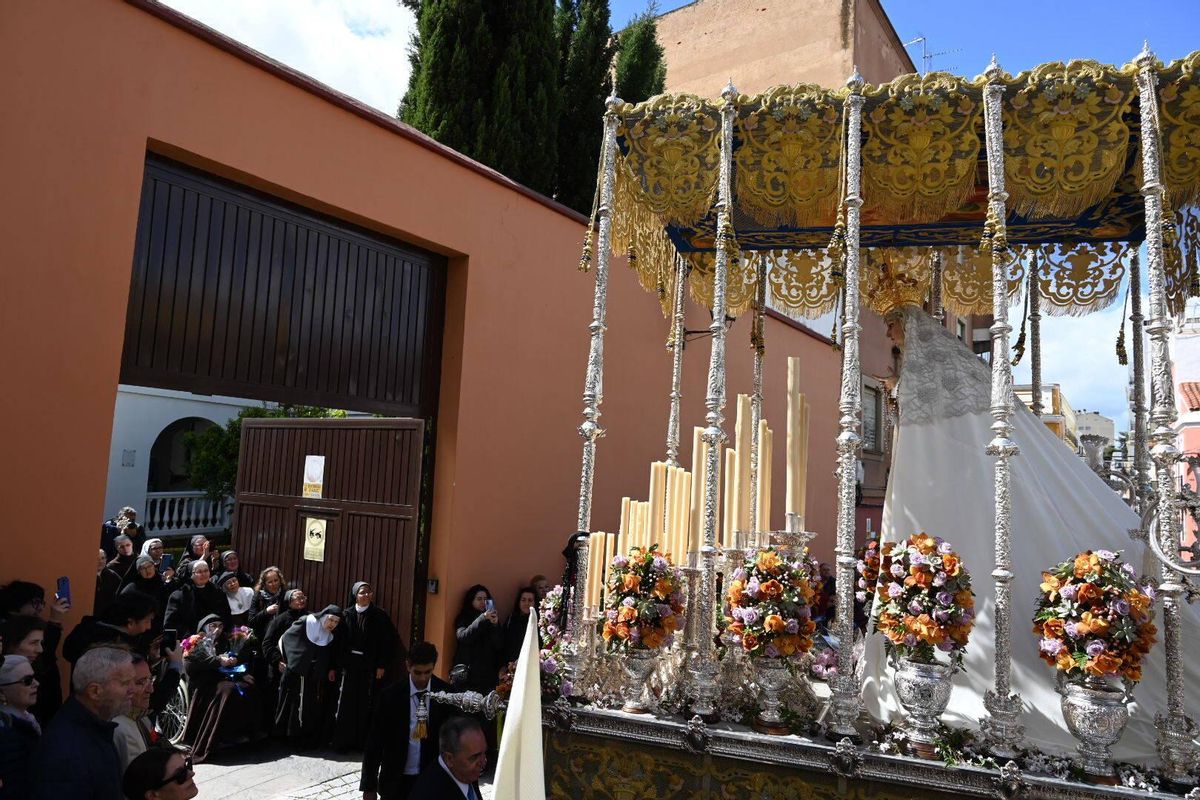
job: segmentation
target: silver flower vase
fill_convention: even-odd
[[[626,677],[622,710],[628,713],[643,714],[649,711],[645,698],[649,677],[655,668],[659,651],[642,648],[631,648],[625,653],[623,664]]]
[[[1069,682],[1060,688],[1062,713],[1069,730],[1079,742],[1075,763],[1091,782],[1110,785],[1117,783],[1117,775],[1112,762],[1111,746],[1119,740],[1129,718],[1128,699],[1125,691],[1110,684],[1107,680],[1097,677],[1089,677]]]
[[[925,663],[902,658],[895,667],[894,682],[898,698],[908,715],[905,725],[909,747],[912,754],[927,759],[937,759],[936,744],[940,730],[940,718],[946,709],[950,698],[952,687],[951,679],[952,667],[938,663]]]
[[[786,662],[781,658],[761,657],[754,660],[755,679],[761,689],[761,701],[762,709],[754,721],[753,727],[760,732],[772,735],[785,735],[790,732],[779,714],[780,701],[779,692],[787,682],[789,675]]]

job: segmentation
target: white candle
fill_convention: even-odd
[[[752,425],[752,409],[750,396],[739,393],[735,433],[737,457],[737,478],[735,484],[737,491],[737,500],[735,524],[737,530],[751,530],[754,521],[750,519],[750,469],[751,465],[750,461],[752,437],[757,434]],[[729,546],[735,546],[733,542]]]
[[[738,469],[737,451],[728,448],[725,452],[724,476],[725,498],[724,533],[720,540],[720,545],[724,547],[733,547],[736,542],[736,534],[738,499],[738,489],[737,485]]]
[[[661,547],[663,543],[664,520],[666,496],[666,464],[662,462],[653,462],[651,466],[649,492],[648,498],[649,504],[649,540],[645,546],[657,544]]]
[[[707,445],[702,438],[703,429],[695,426],[693,440],[692,467],[692,478],[690,502],[688,553],[698,551],[703,535],[704,476],[706,471],[707,455]]]

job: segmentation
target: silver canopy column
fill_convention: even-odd
[[[720,159],[716,211],[716,226],[711,333],[711,349],[706,396],[706,425],[703,436],[707,449],[703,512],[703,538],[699,554],[699,596],[690,613],[698,616],[692,686],[692,712],[705,718],[714,715],[718,691],[717,678],[718,671],[713,639],[716,573],[717,511],[722,445],[726,438],[722,427],[726,392],[726,335],[727,287],[730,250],[736,246],[731,223],[731,188],[733,121],[736,110],[737,92],[730,82],[722,92]]]
[[[995,672],[993,688],[986,692],[984,702],[988,715],[981,723],[990,752],[999,757],[1011,758],[1016,756],[1024,732],[1020,720],[1022,705],[1020,695],[1011,690],[1012,566],[1010,562],[1011,511],[1010,460],[1020,452],[1011,438],[1013,406],[1012,371],[1009,337],[1012,329],[1008,319],[1008,252],[1006,226],[1006,201],[1001,101],[1004,91],[1003,72],[994,56],[985,73],[987,81],[984,91],[984,114],[988,183],[988,224],[992,262],[993,322],[992,327],[992,377],[991,408],[993,437],[987,446],[987,453],[995,457],[994,488],[995,567],[992,573],[996,586],[995,627]]]
[[[836,614],[834,625],[840,645],[837,652],[837,674],[834,680],[830,713],[829,734],[833,737],[858,738],[855,724],[860,706],[860,685],[854,671],[852,648],[854,636],[855,527],[857,463],[862,441],[860,433],[862,379],[859,348],[859,245],[860,241],[862,112],[864,81],[856,67],[847,84],[850,92],[845,101],[846,135],[845,146],[846,167],[845,204],[846,212],[845,255],[845,310],[843,327],[843,358],[839,405],[840,418],[837,442],[838,464],[838,500],[836,552]]]
[[[596,442],[604,433],[598,423],[603,396],[603,351],[611,241],[618,113],[622,101],[614,95],[606,100],[601,157],[602,166],[599,199],[593,318],[589,326],[590,343],[583,398],[584,420],[579,429],[583,442],[583,450],[576,531],[589,533],[595,461]],[[568,626],[573,640],[570,653],[575,663],[578,659],[578,650],[582,647],[584,618],[583,593],[588,571],[588,537],[580,536],[576,545],[576,581],[570,597]]]
[[[1136,60],[1139,95],[1142,170],[1151,320],[1147,328],[1150,339],[1154,405],[1150,417],[1152,447],[1150,453],[1154,463],[1157,494],[1157,542],[1159,552],[1169,557],[1162,571],[1161,593],[1167,685],[1167,708],[1156,715],[1157,745],[1165,776],[1174,782],[1186,782],[1200,759],[1195,742],[1196,727],[1185,711],[1181,632],[1181,602],[1186,602],[1186,588],[1171,562],[1178,556],[1180,521],[1177,503],[1177,478],[1173,469],[1180,456],[1174,428],[1176,417],[1173,376],[1168,343],[1171,327],[1167,304],[1162,227],[1164,187],[1161,182],[1159,142],[1160,135],[1156,91],[1156,59],[1146,43]]]

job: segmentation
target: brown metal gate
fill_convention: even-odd
[[[301,586],[309,597],[309,609],[319,609],[329,603],[348,605],[350,586],[361,579],[375,587],[377,605],[387,610],[406,641],[419,630],[414,612],[415,583],[424,578],[417,562],[425,422],[415,419],[379,418],[345,419],[251,419],[243,420],[237,482],[234,544],[244,564],[258,570],[270,565],[279,566],[288,582]],[[323,561],[307,560],[304,551],[307,518],[327,520]],[[320,498],[303,496],[305,459],[310,455],[325,456],[324,479]]]

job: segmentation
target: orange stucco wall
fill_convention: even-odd
[[[81,3],[47,0],[7,8],[0,29],[0,87],[5,119],[0,129],[0,233],[6,246],[1,276],[0,363],[9,384],[0,396],[0,426],[8,455],[1,466],[4,506],[34,519],[37,533],[9,524],[0,535],[0,582],[21,576],[51,587],[57,575],[70,575],[77,590],[72,622],[88,610],[119,368],[144,156],[149,149],[450,257],[429,573],[441,581],[442,593],[429,599],[426,621],[430,638],[446,646],[462,589],[477,580],[490,584],[505,612],[516,587],[534,572],[558,575],[562,543],[574,527],[578,488],[580,402],[593,281],[575,270],[584,229],[579,220],[219,48],[134,5],[114,0]],[[664,452],[669,357],[662,345],[667,327],[652,299],[620,265],[613,265],[603,420],[609,435],[600,442],[593,528],[615,529],[621,495],[644,496],[649,462]],[[814,442],[833,441],[838,356],[824,343],[784,323],[773,321],[767,360],[768,415],[783,438],[784,356],[800,354],[807,368],[805,387],[814,406]],[[809,495],[811,527],[832,535],[833,448],[816,447],[812,456]],[[701,421],[708,344],[701,338],[686,351],[684,460],[690,462],[690,426]],[[750,348],[744,319],[730,333],[730,396],[750,388]],[[776,454],[776,524],[782,522],[783,452]],[[707,313],[693,308],[688,327],[706,327]]]

